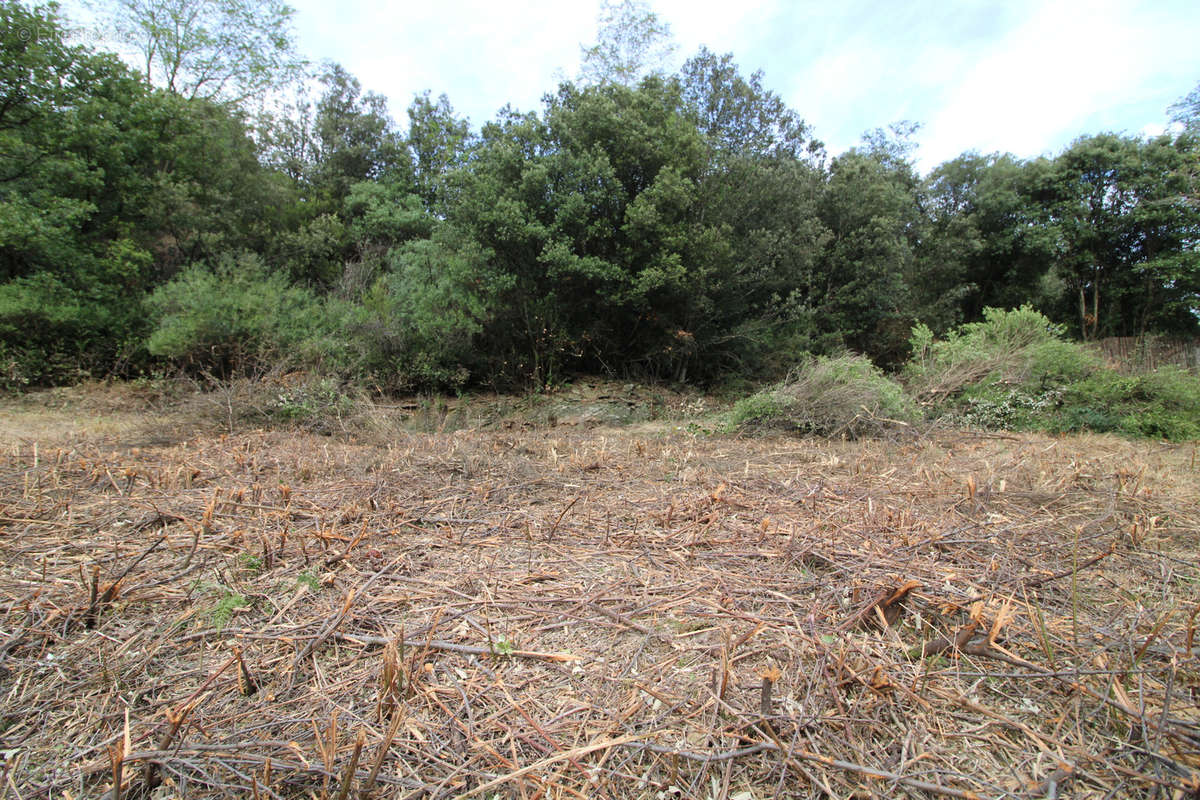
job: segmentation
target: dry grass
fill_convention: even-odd
[[[1087,437],[1066,439],[940,433],[925,439],[840,443],[557,428],[418,433],[395,431],[375,442],[279,432],[204,434],[178,444],[137,447],[114,433],[25,436],[7,430],[0,445],[0,732],[5,796],[22,797],[602,797],[1195,797],[1200,783],[1200,667],[1195,633],[1200,607],[1200,473],[1195,448]]]

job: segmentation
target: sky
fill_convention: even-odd
[[[762,69],[765,83],[804,118],[833,155],[855,145],[863,132],[903,120],[922,124],[915,137],[919,167],[926,170],[965,151],[1010,152],[1022,157],[1056,153],[1078,136],[1108,131],[1136,134],[1161,132],[1168,121],[1167,107],[1200,83],[1200,2],[1192,0],[898,0],[648,0],[653,11],[671,27],[677,46],[676,66],[704,45],[719,54],[732,53],[744,75]],[[339,61],[369,89],[387,96],[394,116],[404,125],[406,105],[417,92],[446,93],[455,109],[478,128],[508,102],[520,110],[540,109],[542,96],[579,71],[581,45],[594,42],[600,0],[396,0],[292,0],[300,52],[314,61]]]

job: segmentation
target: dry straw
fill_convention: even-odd
[[[0,477],[0,721],[7,797],[473,797],[556,798],[981,797],[1194,797],[1200,786],[1200,668],[1195,634],[1200,603],[1200,481],[1190,448],[1102,439],[938,433],[933,438],[845,443],[550,430],[399,435],[376,445],[259,431],[142,450],[99,439],[6,442]]]

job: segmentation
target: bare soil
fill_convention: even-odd
[[[2,401],[0,415],[0,795],[18,797],[758,798],[783,797],[1200,797],[1200,472],[1195,445],[942,431],[855,442],[711,435],[706,424],[597,410],[597,396],[464,426],[336,425],[321,432],[251,429],[195,413],[196,402],[101,390]],[[697,398],[672,398],[680,408],[705,409]]]

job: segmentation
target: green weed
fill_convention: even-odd
[[[222,630],[231,620],[236,610],[246,607],[247,601],[243,595],[227,590],[213,609],[210,616],[212,626],[218,631]]]

